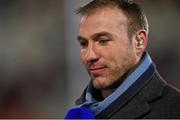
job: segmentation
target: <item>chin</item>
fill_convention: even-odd
[[[94,88],[99,89],[106,89],[108,86],[106,84],[107,79],[106,81],[106,79],[98,78],[97,78],[93,80],[93,84]]]
[[[98,77],[100,78],[97,78],[93,79],[93,83],[92,81],[94,88],[101,90],[115,89],[124,81],[117,79],[118,80],[114,79],[114,80],[111,78],[107,79],[109,78]]]

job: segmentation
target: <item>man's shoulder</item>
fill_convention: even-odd
[[[153,78],[152,78],[154,82],[150,83],[150,84],[149,88],[151,88],[151,89],[152,94],[153,92],[155,93],[151,95],[153,95],[159,92],[159,97],[161,102],[163,101],[170,102],[167,104],[173,104],[174,102],[178,102],[179,106],[180,104],[180,90],[171,85],[164,81],[162,77],[156,72]],[[150,90],[150,89],[147,89],[149,90]],[[180,107],[179,108],[180,110]]]
[[[151,109],[151,111],[147,117],[148,118],[180,118],[180,113],[179,115],[180,107],[180,94],[179,90],[175,88],[168,84],[167,83],[164,87],[164,88],[162,92],[162,96],[153,101],[152,100],[149,104]]]
[[[163,99],[166,98],[167,100],[171,100],[171,103],[172,101],[177,101],[177,100],[180,100],[180,90],[164,81],[163,78],[156,72],[156,74],[154,75],[154,79],[156,79],[156,81],[160,81],[154,84],[159,84],[160,86],[157,85],[157,87],[156,88],[157,90],[160,90],[160,88],[163,88],[161,89],[162,90],[162,97]],[[156,85],[154,85],[155,87]],[[176,99],[174,99],[175,97]],[[162,87],[159,87],[162,86]],[[156,91],[157,92],[157,91]]]
[[[173,103],[171,102],[178,102],[179,106],[180,105],[180,101],[179,103],[180,99],[180,90],[179,90],[176,88],[168,84],[164,87],[163,94],[163,98],[166,98],[169,102]]]
[[[179,115],[180,107],[180,91],[176,88],[172,86],[165,81],[163,79],[159,74],[157,71],[155,73],[148,84],[146,85],[145,86],[141,93],[142,93],[140,97],[145,97],[148,102],[150,109],[151,109],[149,113],[146,117],[149,118],[180,118],[180,113]]]

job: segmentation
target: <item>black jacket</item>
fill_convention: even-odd
[[[136,95],[133,96],[130,100],[126,101],[123,105],[119,107],[118,105],[115,106],[115,110],[110,113],[106,116],[97,117],[97,118],[108,119],[118,119],[127,118],[131,119],[136,118],[167,118],[165,119],[172,118],[180,118],[180,92],[174,88],[168,85],[160,76],[156,70],[155,72],[148,82],[143,86],[143,88],[138,91]],[[76,104],[81,104],[84,102],[85,92],[84,92],[82,96],[77,100]]]

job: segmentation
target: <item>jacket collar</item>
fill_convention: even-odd
[[[131,100],[123,107],[118,110],[117,111],[117,112],[113,114],[110,118],[142,118],[151,111],[151,108],[149,104],[150,103],[161,98],[163,91],[165,85],[166,85],[165,81],[162,80],[157,72],[156,71],[151,79],[137,95]]]

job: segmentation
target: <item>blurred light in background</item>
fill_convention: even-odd
[[[79,58],[79,46],[76,37],[78,33],[80,16],[75,14],[75,12],[79,7],[88,2],[88,0],[9,0],[1,0],[0,3],[0,118],[63,118],[68,108],[74,106],[74,101],[78,98],[88,82],[89,82],[89,78]],[[134,0],[141,4],[145,11],[149,21],[150,26],[149,47],[148,49],[154,60],[160,73],[167,82],[172,84],[178,88],[180,88],[179,74],[180,68],[180,49],[179,51],[180,43],[180,36],[179,32],[180,24],[180,4],[179,0],[153,0],[149,1],[141,0]]]

